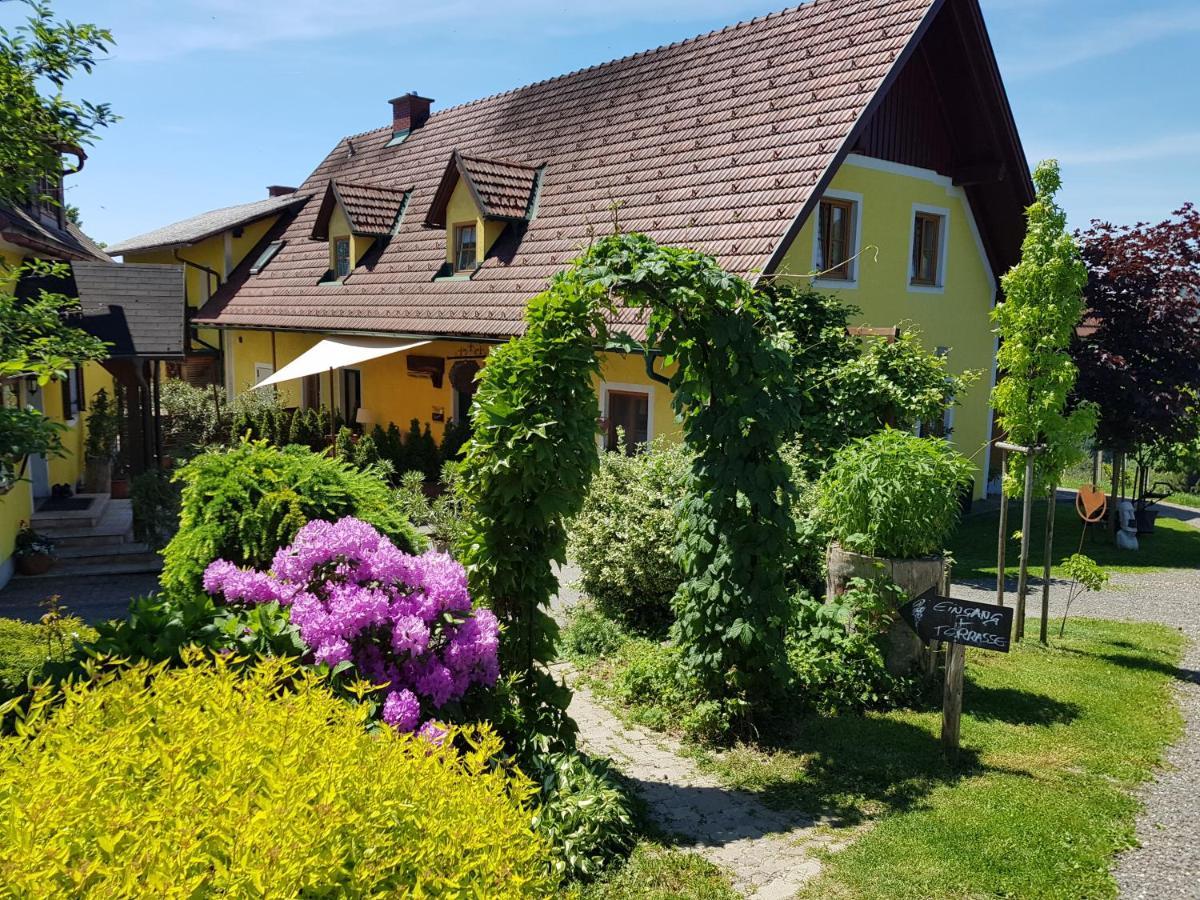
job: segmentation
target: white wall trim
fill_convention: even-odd
[[[599,413],[601,417],[608,417],[608,400],[610,392],[626,393],[641,393],[647,395],[647,443],[652,442],[655,436],[654,408],[655,404],[655,384],[639,384],[602,381],[600,386],[599,397]],[[606,434],[599,434],[597,438],[599,451],[603,452],[605,448]]]
[[[937,294],[944,294],[945,290],[949,235],[949,227],[951,212],[949,208],[920,203],[913,203],[910,216],[907,289],[908,293]],[[913,260],[915,248],[915,221],[917,213],[923,213],[940,217],[940,225],[938,241],[938,269],[934,285],[913,284],[913,280],[915,273]]]
[[[949,188],[954,187],[952,179],[933,170],[908,165],[857,154],[849,154],[843,164],[902,176],[920,179]]]
[[[859,282],[860,261],[858,256],[862,251],[862,224],[864,212],[864,194],[842,190],[830,189],[824,192],[821,199],[830,199],[850,201],[854,204],[852,215],[853,219],[854,245],[851,249],[849,266],[850,272],[850,279],[824,279],[815,276],[812,283],[818,287],[838,289],[857,289]],[[819,245],[820,238],[819,215],[819,203],[812,217],[813,227],[812,266],[815,271],[820,254]]]

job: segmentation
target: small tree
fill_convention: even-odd
[[[1034,493],[1043,494],[1057,484],[1066,468],[1080,457],[1083,445],[1095,426],[1095,410],[1084,404],[1067,413],[1067,400],[1075,384],[1077,370],[1068,352],[1083,311],[1083,289],[1088,276],[1075,241],[1066,230],[1066,215],[1054,200],[1062,182],[1056,161],[1041,162],[1033,174],[1038,197],[1027,212],[1028,227],[1020,262],[1001,279],[1005,298],[991,313],[1002,342],[997,356],[1000,378],[991,396],[998,423],[1013,444],[1046,447],[1034,460]],[[1007,497],[1019,496],[1023,489],[1021,467],[1013,466],[1004,487]]]
[[[25,23],[12,30],[0,28],[0,151],[0,202],[21,203],[38,193],[39,181],[56,187],[61,177],[61,153],[93,143],[95,131],[116,121],[109,105],[67,100],[62,89],[80,70],[89,74],[113,40],[110,32],[95,25],[57,21],[45,0],[22,0],[32,12]],[[54,87],[51,93],[42,92],[46,84]]]
[[[1076,380],[1076,368],[1068,352],[1082,314],[1082,292],[1088,276],[1074,240],[1066,230],[1066,215],[1054,200],[1062,182],[1056,161],[1039,163],[1033,176],[1037,194],[1034,204],[1027,210],[1028,225],[1020,262],[1001,278],[1005,299],[992,310],[1001,341],[997,357],[1000,378],[991,395],[998,422],[1012,444],[1041,448],[1031,461],[1016,453],[1021,463],[1033,466],[1032,493],[1047,496],[1052,511],[1054,490],[1066,468],[1081,456],[1083,444],[1094,428],[1095,412],[1086,403],[1067,413],[1067,400]],[[1022,636],[1032,496],[1026,489],[1021,466],[1013,466],[1002,487],[1006,498],[1024,494],[1021,561],[1016,632]],[[1046,575],[1048,579],[1052,545],[1053,516],[1047,512]],[[1045,642],[1048,616],[1048,596],[1044,588],[1041,635]],[[1004,571],[998,573],[1002,591]]]

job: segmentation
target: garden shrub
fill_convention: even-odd
[[[235,606],[218,606],[203,588],[203,571],[214,559],[224,559],[238,566],[269,567],[279,547],[289,544],[305,522],[354,516],[374,526],[406,553],[424,548],[425,542],[396,507],[391,489],[378,476],[302,447],[272,448],[262,441],[242,441],[231,448],[206,451],[179,470],[176,476],[183,486],[179,529],[165,548],[160,592],[132,601],[128,619],[100,625],[97,646],[102,652],[136,658],[171,659],[187,644],[246,651],[297,654],[305,649],[284,610],[272,603],[245,610]]]
[[[41,622],[36,623],[0,618],[0,695],[7,696],[22,688],[30,677],[37,681],[47,664],[66,663],[74,654],[74,645],[78,642],[87,642],[96,636],[94,630],[76,617],[61,614],[56,602]]]
[[[48,692],[35,701],[19,736],[0,739],[0,880],[13,896],[462,896],[516,898],[553,896],[557,884],[547,843],[531,829],[531,783],[495,762],[501,743],[487,728],[462,733],[440,747],[390,730],[368,733],[364,711],[333,696],[317,673],[280,659],[262,660],[245,673],[221,661],[189,654],[188,666],[168,671],[142,664],[98,676],[92,684],[64,688],[52,715]]]
[[[351,515],[372,525],[408,553],[424,545],[409,522],[395,510],[392,494],[385,482],[369,472],[361,472],[342,461],[298,447],[274,448],[261,441],[242,442],[230,448],[201,454],[180,470],[177,476],[183,484],[180,529],[165,549],[161,583],[165,591],[196,595],[201,594],[203,569],[214,559],[225,559],[237,565],[261,567],[269,565],[278,547],[287,545],[306,522],[318,519],[332,521]]]
[[[636,842],[638,834],[629,797],[619,784],[607,761],[590,757],[575,750],[538,754],[523,768],[540,788],[540,800],[534,816],[534,828],[551,844],[556,872],[566,878],[578,880],[594,878],[617,860],[628,855]]]
[[[788,657],[795,681],[795,693],[802,703],[824,716],[894,705],[909,697],[914,689],[913,679],[890,675],[885,666],[886,627],[894,617],[894,611],[904,600],[901,591],[889,582],[852,579],[843,594],[826,602],[802,591],[794,599],[795,617],[788,630]]]
[[[403,552],[371,526],[351,517],[334,522],[312,521],[302,527],[291,545],[278,550],[268,571],[241,568],[223,559],[212,562],[204,573],[204,588],[227,604],[255,607],[274,604],[285,608],[307,651],[305,659],[331,667],[336,675],[364,679],[384,692],[382,703],[371,700],[370,707],[397,730],[437,734],[441,727],[434,719],[452,716],[473,685],[492,686],[498,678],[498,622],[490,609],[473,610],[463,567],[444,553],[429,552],[417,557]]]
[[[961,493],[971,485],[973,465],[942,438],[922,438],[890,428],[856,441],[839,451],[820,483],[819,510],[832,535],[846,550],[880,557],[917,558],[941,552],[956,526],[961,512]]]
[[[178,525],[180,505],[180,490],[167,471],[162,469],[149,469],[131,480],[130,491],[134,538],[158,551],[170,540]]]
[[[569,657],[586,659],[610,655],[618,649],[629,637],[620,624],[603,614],[589,603],[578,604],[571,612],[569,623],[561,634],[560,643],[563,650]]]
[[[682,568],[675,556],[678,528],[676,508],[684,496],[693,455],[683,444],[659,439],[634,456],[616,452],[602,454],[599,472],[593,477],[583,508],[570,524],[568,553],[581,572],[580,586],[602,611],[630,628],[650,634],[664,634],[673,620],[671,602],[684,578]]]

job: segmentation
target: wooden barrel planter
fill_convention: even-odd
[[[827,550],[827,597],[831,599],[842,595],[853,578],[872,580],[883,577],[891,580],[904,592],[906,599],[911,599],[941,584],[945,566],[944,557],[938,556],[910,559],[875,557],[846,550],[834,541]],[[901,675],[925,663],[925,649],[922,641],[907,623],[898,618],[890,626],[887,634],[886,667],[893,675]]]

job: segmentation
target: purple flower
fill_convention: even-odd
[[[402,731],[413,731],[421,721],[422,707],[431,712],[462,696],[474,685],[492,686],[498,678],[498,623],[491,610],[472,610],[465,569],[447,554],[431,552],[416,556],[404,553],[367,523],[348,517],[334,523],[313,520],[301,528],[292,544],[276,552],[270,573],[241,569],[226,560],[211,563],[204,574],[204,589],[230,603],[258,603],[276,600],[286,607],[314,661],[334,666],[349,660],[359,676],[387,689],[382,719]],[[439,744],[446,729],[429,721],[422,732]]]
[[[409,689],[388,692],[384,703],[382,717],[385,722],[402,732],[411,732],[416,728],[420,718],[420,704],[416,696]]]

